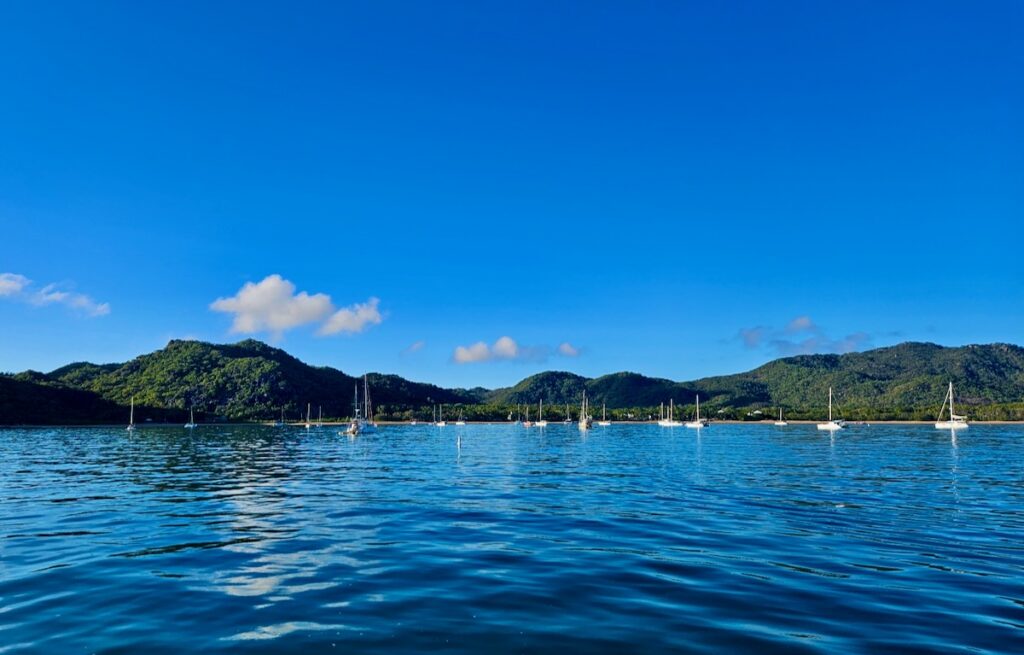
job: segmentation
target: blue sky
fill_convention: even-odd
[[[745,370],[784,353],[860,349],[914,339],[950,344],[1023,340],[1024,134],[1024,6],[1017,2],[311,3],[13,3],[0,7],[0,323],[0,370],[50,369],[72,360],[123,361],[177,338],[234,341],[254,335],[309,361],[356,373],[373,369],[453,386],[506,385],[538,370],[562,368],[591,376],[624,369],[678,379]]]

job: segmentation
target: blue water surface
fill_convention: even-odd
[[[434,652],[445,653],[642,652],[875,653],[896,652],[1024,653],[1024,428],[975,425],[956,437],[927,426],[853,426],[831,438],[810,426],[718,425],[699,431],[619,424],[582,433],[573,425],[541,429],[502,425],[381,427],[380,433],[349,439],[333,428],[202,426],[195,430],[143,426],[130,437],[122,428],[0,429],[0,653],[41,652]]]

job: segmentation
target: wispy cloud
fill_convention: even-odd
[[[414,354],[420,351],[424,348],[426,344],[426,340],[417,340],[401,351],[401,356],[406,356]]]
[[[739,330],[737,336],[747,348],[754,349],[766,347],[778,356],[790,356],[804,354],[827,353],[846,353],[860,350],[870,345],[872,338],[867,332],[856,332],[840,338],[832,338],[807,315],[794,318],[781,330],[765,326],[758,326]]]
[[[97,317],[109,314],[111,309],[109,303],[97,302],[88,295],[64,289],[58,285],[52,283],[36,289],[33,281],[23,275],[12,273],[1,273],[0,278],[0,298],[24,302],[37,306],[58,305],[63,305],[87,316]]]
[[[248,334],[259,332],[269,332],[279,338],[286,331],[305,325],[322,323],[316,334],[323,335],[360,332],[372,325],[379,324],[383,319],[379,309],[379,299],[371,298],[366,302],[339,309],[335,308],[329,295],[321,293],[296,292],[296,286],[278,274],[271,274],[258,283],[248,282],[233,296],[217,299],[210,304],[210,310],[234,315],[230,332]]]

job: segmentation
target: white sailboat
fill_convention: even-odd
[[[308,431],[312,426],[310,418],[311,410],[311,404],[307,402],[307,410],[305,423],[305,427]]]
[[[597,425],[604,427],[610,426],[611,422],[607,420],[606,415],[606,403],[602,403],[602,420],[597,422]]]
[[[322,406],[318,406],[318,415],[317,428],[322,427],[323,423],[322,422]]]
[[[129,423],[125,431],[133,432],[136,428],[134,422],[134,394],[131,398],[130,409],[130,416]]]
[[[439,412],[438,419],[435,423],[436,426],[441,427],[446,427],[447,423],[443,418],[443,404],[441,404]]]
[[[833,392],[831,387],[829,387],[829,399],[828,422],[817,424],[817,429],[820,430],[833,432],[845,428],[845,421],[833,419],[833,412],[832,408],[833,400]]]
[[[565,418],[562,422],[567,425],[572,423],[572,421],[569,404],[567,402],[566,407],[566,413]]]
[[[539,409],[538,420],[534,424],[535,426],[540,427],[546,427],[549,423],[543,419],[543,403],[542,399],[539,403]]]
[[[581,405],[578,427],[581,431],[585,431],[592,427],[593,420],[589,412],[589,406],[586,395],[584,390]]]
[[[190,417],[189,422],[183,426],[187,429],[192,429],[198,426],[197,425],[194,420],[194,414],[193,409],[194,408],[190,407]]]
[[[696,397],[696,415],[694,420],[685,423],[685,428],[700,428],[707,427],[708,423],[707,419],[701,419],[700,414],[699,393]]]
[[[463,410],[460,409],[460,411],[458,419],[455,423],[456,426],[464,426],[467,424],[466,423],[464,419],[464,414]]]
[[[372,405],[369,398],[368,378],[364,375],[364,398],[362,408],[360,407],[358,391],[358,384],[354,385],[354,417],[346,429],[345,434],[351,436],[355,436],[361,434],[367,434],[376,432],[377,427],[372,420]]]
[[[783,419],[783,414],[781,406],[779,412],[779,416],[778,420],[774,422],[774,426],[781,427],[788,426],[788,422]]]
[[[529,414],[529,405],[525,405],[525,421],[522,422],[523,427],[532,427],[534,424],[530,421]]]
[[[662,402],[662,417],[658,420],[658,425],[664,427],[677,427],[682,425],[682,422],[674,420],[674,400],[670,398],[670,403],[667,414],[664,413],[664,407]]]
[[[947,393],[943,401],[943,405],[940,409],[935,426],[936,429],[950,430],[960,430],[968,428],[967,417],[963,415],[956,415],[954,409],[954,398],[952,381],[950,382]],[[948,402],[950,419],[947,421],[942,421],[942,414]]]

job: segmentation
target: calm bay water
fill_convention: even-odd
[[[575,427],[555,425],[543,430],[509,426],[389,427],[351,440],[332,429],[202,426],[191,435],[182,428],[143,427],[130,438],[122,429],[0,429],[0,652],[128,652],[336,650],[354,652],[723,652],[1024,652],[1024,427],[975,426],[956,438],[922,426],[855,426],[831,439],[810,426],[717,425],[701,431],[640,426],[595,427],[583,438]]]

